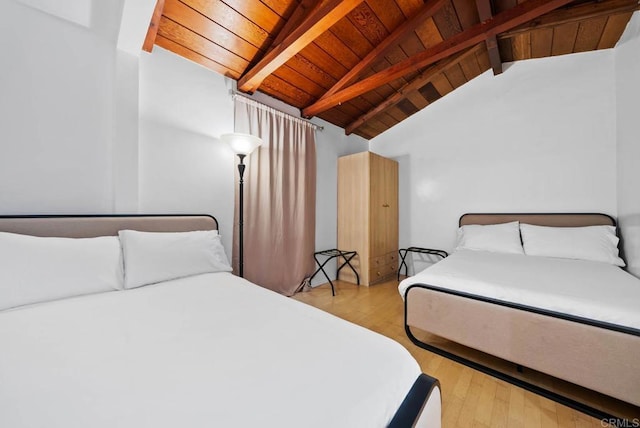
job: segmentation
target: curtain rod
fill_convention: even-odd
[[[275,110],[284,115],[307,123],[317,130],[322,131],[324,130],[324,126],[318,125],[306,119],[292,115],[292,114],[284,112],[269,105],[246,96],[240,93],[230,89],[230,93],[233,99],[240,97],[251,101],[261,105],[262,106]]]

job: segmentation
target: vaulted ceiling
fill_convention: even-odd
[[[494,74],[509,73],[501,65],[506,62],[611,48],[617,43],[633,12],[640,9],[638,0],[365,0],[159,0],[143,48],[150,52],[155,44],[238,81],[238,90],[250,93],[258,90],[301,109],[304,117],[318,116],[344,129],[368,139],[377,135],[444,96],[490,68]]]

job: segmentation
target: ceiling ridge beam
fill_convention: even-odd
[[[325,0],[318,8],[314,9],[306,19],[277,45],[269,52],[254,66],[244,74],[238,82],[238,89],[245,92],[254,92],[268,76],[303,49],[320,35],[345,16],[364,0]]]
[[[433,79],[437,74],[442,72],[480,50],[484,43],[480,43],[476,45],[437,63],[423,72],[411,81],[407,83],[395,93],[390,96],[381,103],[356,119],[345,128],[345,133],[348,135],[352,133],[366,122],[385,110],[397,104],[405,98],[409,92],[419,89]]]
[[[496,35],[490,35],[485,41],[491,66],[495,76],[503,73],[502,62],[499,51]],[[481,21],[485,21],[492,18],[493,14],[490,0],[476,0],[476,4],[479,15]]]
[[[148,29],[145,39],[143,43],[142,50],[150,53],[153,49],[157,35],[164,7],[165,0],[157,0],[156,4]]]
[[[627,13],[639,10],[640,6],[640,1],[636,0],[605,0],[593,3],[583,4],[569,8],[557,10],[541,16],[529,22],[503,33],[497,36],[500,39],[507,39],[533,30],[542,29],[564,24],[577,22],[589,19],[602,17],[610,15]]]
[[[501,33],[523,24],[568,3],[573,0],[528,0],[496,15],[491,19],[480,23],[434,46],[412,56],[388,68],[339,91],[303,109],[303,116],[310,117],[320,113],[401,77],[420,68],[427,66],[447,57],[486,40],[489,36]]]
[[[428,0],[418,12],[400,25],[358,63],[353,67],[319,99],[327,97],[337,92],[356,78],[369,66],[389,52],[396,42],[403,38],[408,34],[413,31],[427,19],[433,16],[444,4],[448,0]]]

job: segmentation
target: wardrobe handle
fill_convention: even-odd
[[[391,205],[385,203],[386,204],[381,205],[386,208],[387,208]]]

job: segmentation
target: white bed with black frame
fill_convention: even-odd
[[[422,331],[610,396],[635,406],[640,404],[640,281],[620,268],[624,264],[618,256],[615,222],[610,216],[599,214],[465,214],[460,218],[459,247],[451,256],[402,282],[398,288],[405,301],[405,329],[410,339],[419,346],[535,392],[598,418],[611,418],[609,413],[508,374],[421,340],[415,335]],[[465,228],[473,227],[475,242],[460,243]],[[483,248],[482,239],[492,248]]]
[[[441,401],[438,381],[423,374],[407,350],[392,340],[304,304],[269,291],[229,273],[213,216],[28,216],[0,218],[0,426],[5,427],[222,427],[440,427]]]

